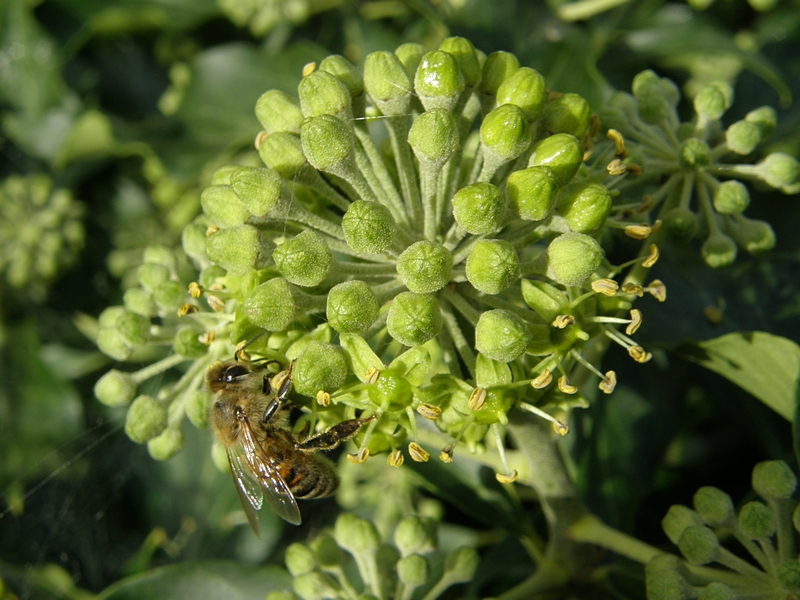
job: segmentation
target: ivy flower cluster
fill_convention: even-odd
[[[694,497],[694,509],[680,505],[672,506],[662,522],[664,531],[685,557],[685,564],[674,555],[660,554],[648,564],[646,571],[647,595],[651,600],[699,598],[705,600],[730,599],[742,597],[795,598],[800,591],[800,563],[797,552],[796,540],[800,527],[800,511],[792,498],[797,486],[796,477],[784,461],[768,461],[755,465],[752,474],[752,488],[764,501],[754,500],[741,505],[737,512],[729,495],[715,487],[701,487]],[[734,539],[753,559],[747,560],[722,545]],[[713,562],[726,569],[708,567]]]

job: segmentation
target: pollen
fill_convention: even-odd
[[[196,282],[191,282],[188,287],[188,291],[191,297],[197,299],[202,295],[204,291],[202,287]]]
[[[430,454],[415,442],[411,442],[408,447],[409,453],[412,459],[416,462],[428,462]]]

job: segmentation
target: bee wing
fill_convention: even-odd
[[[248,521],[256,535],[260,538],[260,530],[257,518],[256,510],[261,508],[263,501],[263,496],[258,482],[250,469],[242,465],[242,454],[229,447],[227,454],[233,480],[241,503]]]
[[[244,457],[252,470],[263,492],[263,496],[278,515],[288,522],[297,525],[301,524],[301,514],[296,500],[289,487],[264,451],[254,438],[252,431],[248,423],[244,420],[242,427]]]

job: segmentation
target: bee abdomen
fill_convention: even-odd
[[[292,492],[297,499],[304,499],[323,498],[334,494],[338,487],[339,481],[333,467],[314,456],[309,456],[306,461],[305,468],[300,471],[294,471],[287,481]]]

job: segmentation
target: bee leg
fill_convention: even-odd
[[[264,412],[262,419],[262,423],[267,423],[270,419],[280,407],[280,403],[277,398],[273,398],[268,404]]]
[[[377,417],[374,415],[370,417],[362,419],[353,419],[342,422],[329,428],[322,432],[295,444],[295,448],[301,451],[310,452],[314,452],[322,450],[330,450],[336,447],[341,443],[350,439],[356,435],[363,424]]]

